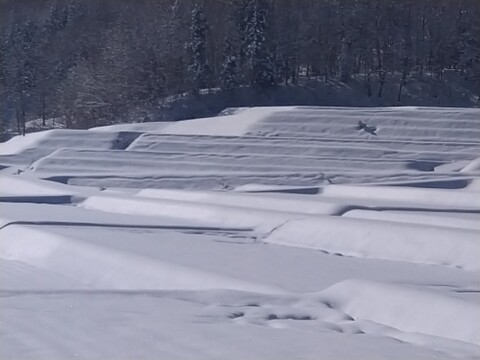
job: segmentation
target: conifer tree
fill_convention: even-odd
[[[205,88],[208,84],[209,68],[206,51],[207,22],[204,13],[204,8],[198,3],[196,3],[192,11],[191,40],[190,48],[191,52],[191,63],[189,68],[191,76],[193,91],[198,92],[201,88]]]
[[[272,57],[269,51],[266,38],[267,20],[267,4],[265,0],[252,0],[250,3],[252,15],[246,29],[247,33],[246,39],[247,41],[247,55],[249,63],[250,79],[251,84],[263,87],[268,87],[274,85],[274,67],[272,61]]]
[[[222,89],[231,90],[239,86],[240,83],[239,78],[237,57],[234,52],[234,50],[231,39],[230,37],[227,37],[226,40],[223,56],[222,68],[221,69],[220,80]]]

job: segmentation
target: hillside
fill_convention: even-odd
[[[256,89],[249,86],[227,91],[219,89],[205,90],[199,95],[186,94],[168,97],[159,101],[156,105],[133,110],[124,117],[118,117],[117,122],[130,122],[134,120],[140,122],[181,120],[202,117],[215,116],[225,108],[234,107],[273,106],[296,106],[300,105],[315,106],[372,107],[387,106],[426,106],[449,107],[479,107],[479,100],[480,90],[474,79],[466,79],[461,73],[449,70],[443,72],[442,79],[433,73],[422,74],[413,74],[402,88],[399,99],[399,89],[402,81],[400,73],[388,75],[382,87],[376,74],[371,76],[371,95],[368,95],[366,77],[359,75],[347,83],[332,79],[312,78],[300,77],[297,85],[278,85],[269,89]]]
[[[480,91],[480,2],[473,0],[420,0],[407,2],[394,0],[344,1],[253,0],[170,0],[140,1],[133,6],[131,0],[1,0],[0,5],[0,138],[5,129],[25,133],[27,123],[41,118],[41,124],[52,118],[61,118],[66,128],[83,129],[123,122],[140,121],[164,121],[212,116],[227,107],[304,105],[329,106],[478,106]],[[214,93],[221,89],[222,94],[203,96],[205,88]]]
[[[222,115],[191,120],[111,125],[84,130],[54,129],[15,137],[0,145],[0,316],[0,357],[29,359],[98,358],[240,359],[473,359],[478,358],[480,298],[480,242],[480,109],[443,107],[376,107],[290,106],[225,109]]]

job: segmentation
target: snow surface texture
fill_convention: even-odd
[[[388,108],[275,107],[229,109],[217,117],[171,123],[126,124],[82,131],[52,130],[14,138],[0,146],[0,358],[5,359],[362,359],[480,359],[480,156],[480,111],[476,109],[395,107]],[[376,130],[376,135],[356,127],[359,121]]]

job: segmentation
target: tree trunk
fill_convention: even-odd
[[[26,106],[22,105],[22,110],[21,114],[22,122],[22,135],[25,136],[26,132],[26,120],[25,107]]]
[[[397,96],[397,102],[400,102],[401,100],[401,96],[403,85],[403,81],[401,81],[400,84]]]
[[[371,81],[371,76],[370,71],[368,71],[366,77],[366,82],[367,96],[370,97],[372,96]]]
[[[397,102],[400,102],[402,99],[402,92],[403,88],[407,83],[407,68],[405,67],[404,66],[402,75],[402,79],[400,82],[400,86],[398,87]]]
[[[46,101],[44,93],[42,96],[42,114],[41,112],[42,120],[42,126],[45,127],[46,127]]]
[[[21,127],[20,110],[20,106],[17,104],[15,113],[16,117],[17,133],[20,134],[21,132]]]
[[[380,81],[380,85],[377,96],[379,98],[383,97],[382,96],[383,89],[385,81],[386,75],[384,71],[380,71],[379,77]]]
[[[288,85],[289,73],[289,69],[290,63],[289,65],[289,61],[288,58],[285,62],[284,76],[285,78],[285,85]]]

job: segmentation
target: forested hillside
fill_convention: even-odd
[[[289,85],[307,86],[309,80],[331,85],[361,83],[366,97],[381,98],[385,95],[385,89],[395,87],[395,100],[400,104],[407,84],[413,80],[434,79],[436,84],[448,81],[445,70],[469,83],[478,97],[480,65],[480,2],[475,0],[137,0],[4,0],[0,2],[0,96],[2,128],[13,127],[22,132],[25,122],[31,119],[56,117],[70,128],[87,128],[98,125],[126,121],[142,110],[161,107],[173,97],[186,93],[193,97],[220,90],[225,93],[247,86],[262,92],[274,87]],[[428,96],[437,96],[433,90]]]

